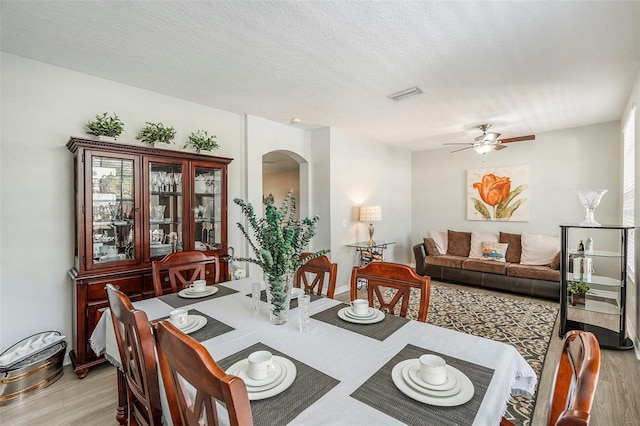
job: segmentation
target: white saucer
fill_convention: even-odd
[[[205,290],[200,292],[197,292],[187,288],[182,290],[178,294],[179,296],[185,298],[199,298],[209,296],[215,294],[219,291],[219,288],[215,286],[207,286]]]
[[[189,315],[187,325],[182,327],[178,327],[180,331],[186,334],[190,334],[201,329],[207,324],[207,320],[205,317],[198,315]]]
[[[474,386],[470,379],[463,373],[453,367],[447,365],[456,376],[461,383],[462,389],[454,395],[448,396],[439,396],[429,395],[415,390],[409,386],[403,377],[402,372],[403,368],[407,365],[415,364],[416,359],[409,359],[401,362],[395,365],[392,371],[392,381],[401,392],[407,396],[417,401],[437,406],[457,406],[465,403],[472,399],[475,391]],[[446,370],[449,372],[449,368]]]
[[[339,310],[338,313],[339,318],[345,321],[358,324],[373,324],[381,321],[385,319],[385,314],[381,311],[375,309],[375,315],[371,318],[355,318],[351,317],[346,314],[347,310],[351,307],[346,307]]]
[[[365,314],[357,314],[353,308],[354,307],[347,307],[346,312],[345,310],[345,315],[351,318],[364,320],[376,318],[378,310],[373,308],[368,308],[368,312]]]
[[[294,363],[288,359],[278,356],[274,356],[274,362],[280,363],[285,377],[279,384],[271,388],[263,390],[252,390],[252,387],[247,386],[248,398],[252,401],[265,399],[276,395],[289,388],[294,381],[297,375],[297,370]],[[226,370],[228,374],[233,374],[232,371],[236,371],[242,363],[248,363],[247,359],[239,361]]]
[[[294,299],[298,297],[303,294],[304,294],[304,290],[300,288],[295,287],[291,289],[291,299]]]
[[[247,373],[248,367],[248,360],[244,359],[227,370],[228,373],[238,376],[245,382],[248,392],[260,392],[272,389],[282,383],[287,376],[287,371],[280,361],[274,358],[274,365],[275,369],[273,374],[267,378],[259,380],[255,380],[250,378]]]
[[[173,325],[177,327],[180,331],[187,329],[191,327],[195,324],[196,320],[197,319],[193,316],[189,315],[187,317],[187,321],[182,325],[178,325],[172,322]],[[171,322],[170,319],[169,322]]]
[[[406,383],[415,390],[421,393],[438,397],[443,397],[452,396],[460,392],[462,388],[462,381],[458,379],[458,375],[451,370],[451,366],[447,365],[447,379],[445,383],[440,385],[434,385],[424,381],[420,377],[418,373],[419,369],[419,365],[417,362],[414,364],[409,364],[404,366],[402,370],[402,376]]]

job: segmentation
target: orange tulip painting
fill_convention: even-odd
[[[528,212],[519,211],[518,209],[524,210],[521,206],[525,205],[527,200],[526,194],[528,186],[528,166],[516,166],[497,169],[481,169],[468,171],[468,188],[470,204],[468,215],[468,219],[473,220],[528,220]],[[521,184],[511,190],[514,181],[512,177],[518,180]],[[517,213],[516,218],[513,216]],[[528,211],[528,203],[526,206]]]

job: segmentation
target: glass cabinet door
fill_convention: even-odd
[[[170,164],[150,161],[148,169],[149,199],[148,227],[149,235],[150,258],[162,257],[173,252],[183,251],[184,247],[183,232],[183,213],[184,209],[183,190],[183,176],[184,168],[182,164]]]
[[[91,221],[93,265],[102,265],[135,259],[135,235],[134,172],[134,159],[108,157],[93,155],[91,159],[92,188],[90,209]]]
[[[195,250],[216,250],[221,248],[222,234],[221,236],[222,225],[221,202],[222,174],[222,170],[217,168],[195,167],[194,180],[194,201],[193,205],[194,223],[194,246]]]

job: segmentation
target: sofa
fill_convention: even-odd
[[[420,275],[426,275],[436,280],[468,285],[557,301],[560,299],[560,242],[558,237],[535,234],[529,234],[467,232],[448,230],[446,231],[432,231],[423,241],[413,247],[416,264],[416,272]]]

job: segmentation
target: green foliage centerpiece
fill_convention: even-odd
[[[270,322],[274,324],[283,324],[287,321],[293,278],[298,268],[311,259],[325,254],[329,250],[321,250],[301,260],[300,255],[315,234],[318,216],[312,219],[306,218],[301,221],[295,220],[296,202],[293,196],[293,190],[289,190],[279,209],[274,204],[273,195],[268,195],[265,200],[265,218],[257,219],[253,206],[238,198],[234,199],[234,203],[240,206],[254,237],[252,238],[241,223],[236,224],[249,243],[254,254],[254,258],[237,258],[233,260],[249,262],[258,265],[263,269],[270,312]]]

